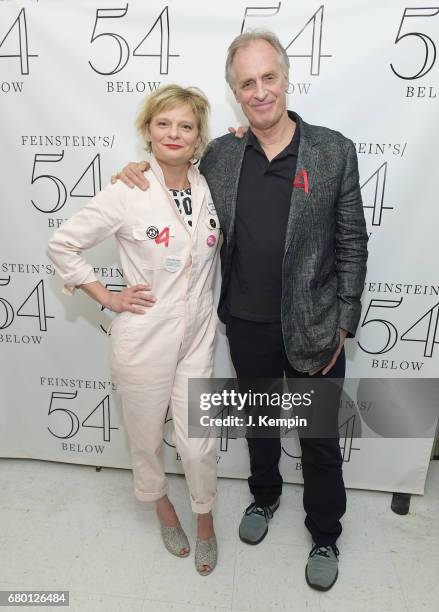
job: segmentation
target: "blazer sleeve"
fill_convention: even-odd
[[[367,248],[368,237],[367,233],[359,181],[358,162],[354,143],[349,140],[346,147],[346,162],[336,209],[336,230],[335,263],[338,282],[337,296],[339,303],[339,327],[348,330],[348,338],[355,335],[361,314],[361,298],[366,274],[368,253]]]
[[[53,235],[48,244],[47,254],[64,283],[63,293],[73,294],[77,286],[98,280],[91,265],[83,258],[82,252],[97,245],[110,236],[116,233],[122,224],[124,215],[124,187],[118,183],[106,187],[61,226]]]

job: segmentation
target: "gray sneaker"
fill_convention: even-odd
[[[255,545],[261,542],[268,532],[268,523],[279,506],[280,502],[280,498],[278,498],[274,504],[266,506],[261,506],[254,502],[246,508],[239,527],[239,536],[242,541],[246,543]]]
[[[335,545],[323,546],[314,545],[310,552],[305,572],[306,581],[310,587],[320,591],[326,591],[330,589],[336,581],[338,576],[338,562],[339,550]]]

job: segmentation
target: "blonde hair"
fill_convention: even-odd
[[[277,53],[281,70],[288,81],[290,64],[288,56],[278,37],[272,32],[268,30],[257,29],[245,32],[236,37],[229,46],[228,51],[225,68],[225,77],[228,84],[233,90],[235,77],[233,69],[233,60],[238,49],[248,46],[252,42],[260,40],[264,40],[274,48]]]
[[[147,150],[151,152],[151,143],[146,140],[146,129],[155,115],[165,110],[180,104],[185,104],[189,106],[195,115],[201,143],[196,148],[194,154],[198,160],[209,141],[209,134],[208,121],[210,109],[210,105],[208,100],[204,93],[198,87],[190,87],[184,88],[175,84],[171,84],[162,86],[149,95],[142,105],[136,120],[136,127],[139,133],[146,143]]]

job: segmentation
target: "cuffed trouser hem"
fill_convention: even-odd
[[[147,493],[139,490],[135,488],[134,491],[135,497],[140,501],[147,502],[156,501],[162,497],[167,494],[168,489],[166,485],[161,491],[152,493]]]
[[[217,494],[215,493],[216,494],[212,497],[210,501],[205,503],[201,503],[196,501],[191,498],[191,503],[192,511],[197,514],[203,514],[207,513],[211,511],[214,505],[216,498]]]

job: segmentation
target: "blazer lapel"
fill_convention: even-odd
[[[237,195],[240,176],[243,159],[248,139],[248,131],[241,139],[235,138],[232,142],[231,149],[227,156],[227,160],[226,171],[223,178],[224,208],[224,212],[225,220],[220,220],[227,233],[228,244],[230,244],[234,231]]]
[[[310,194],[316,178],[319,150],[313,137],[311,126],[300,119],[300,139],[296,171],[297,180],[292,179],[297,184],[293,187],[288,221],[285,239],[285,252],[286,252],[293,238],[301,215],[304,211],[308,203]]]

